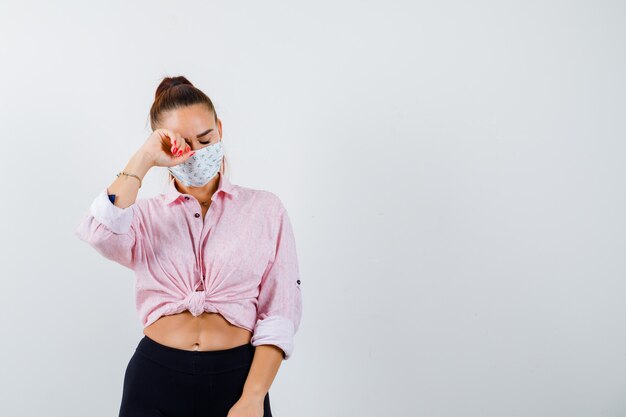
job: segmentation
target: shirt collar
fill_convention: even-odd
[[[237,196],[238,192],[234,185],[220,172],[218,172],[219,180],[218,187],[211,198],[212,202],[220,192],[224,192],[233,196]],[[179,198],[185,195],[178,190],[175,185],[175,179],[171,178],[164,194],[164,200],[165,204],[169,204],[175,201]]]

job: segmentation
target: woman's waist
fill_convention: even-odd
[[[231,324],[220,313],[204,312],[196,317],[187,310],[180,313],[162,316],[143,330],[144,334],[160,344],[174,348],[192,351],[204,351],[230,349],[250,342],[253,333],[248,330]]]

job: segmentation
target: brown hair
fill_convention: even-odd
[[[218,118],[215,108],[211,100],[206,94],[196,87],[184,76],[164,77],[156,89],[154,101],[150,109],[150,124],[153,131],[160,125],[160,116],[165,112],[187,106],[198,104],[204,104],[213,115],[216,123]],[[220,169],[220,173],[224,175],[226,162],[226,157],[224,156]],[[170,181],[173,177],[172,174],[168,171]]]

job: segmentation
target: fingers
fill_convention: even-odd
[[[179,156],[185,159],[186,161],[186,159],[196,153],[194,152],[196,151],[192,151],[190,147],[187,144],[185,150],[186,151],[180,151]]]
[[[187,152],[178,156],[174,156],[173,161],[175,161],[174,165],[177,165],[182,163],[186,161],[192,156],[195,154],[195,151],[190,151],[188,152]]]
[[[176,135],[175,133],[167,129],[163,128],[160,128],[155,130],[163,140],[166,138],[169,140],[171,148],[172,147],[177,146]]]
[[[171,154],[175,157],[179,157],[188,151],[188,146],[179,134],[178,134],[166,129],[162,129],[165,135],[169,138],[170,146],[170,150]]]
[[[172,149],[172,154],[177,157],[184,156],[182,155],[187,154],[191,152],[191,148],[183,141],[179,148],[179,146],[173,146]],[[176,142],[180,144],[180,140]]]
[[[192,156],[194,153],[181,135],[177,133],[170,130],[163,128],[161,128],[156,130],[161,137],[161,138],[168,137],[170,144],[170,151],[173,157],[176,158]]]
[[[159,136],[163,145],[167,147],[169,141],[170,151],[174,154],[175,154],[174,150],[175,150],[176,143],[175,138],[175,134],[169,130],[164,128],[160,128],[155,130],[155,131]]]
[[[179,144],[177,139],[177,135],[175,133],[171,132],[170,133],[170,138],[172,145],[176,148],[177,148]]]
[[[192,151],[190,147],[185,143],[183,142],[184,144],[182,149],[177,148],[179,147],[173,146],[172,149],[172,155],[176,158],[181,158],[184,160],[196,153],[194,152],[196,151]]]

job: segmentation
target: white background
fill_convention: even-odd
[[[37,2],[4,0],[0,5],[0,105],[3,181],[1,213],[1,325],[0,416],[117,416],[125,367],[143,333],[134,308],[134,274],[102,257],[72,234],[79,220],[97,194],[112,181],[149,134],[148,112],[158,83],[165,76],[184,75],[212,99],[223,122],[223,137],[232,183],[276,192],[289,210],[297,240],[302,281],[303,317],[292,358],[283,364],[270,390],[275,417],[417,416],[448,417],[626,416],[626,224],[625,220],[626,128],[626,4],[622,1],[467,1],[165,2],[161,1]],[[162,192],[167,172],[154,170],[147,175],[140,198]]]

